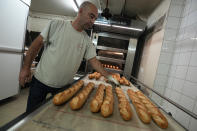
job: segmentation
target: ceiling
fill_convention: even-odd
[[[130,18],[136,18],[136,16],[146,21],[146,20],[154,9],[155,9],[162,0],[112,0],[108,0],[108,7],[112,15],[122,15],[126,16]],[[69,16],[76,16],[76,11],[74,11],[73,7],[74,1],[72,0],[31,0],[31,2],[30,11],[34,11],[44,13],[60,15]],[[98,9],[102,11],[106,6],[106,4],[107,0],[87,0],[90,1],[96,5]],[[80,5],[84,0],[76,0],[76,2]],[[126,4],[124,4],[125,2],[126,1]]]

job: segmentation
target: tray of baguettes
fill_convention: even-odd
[[[167,114],[161,110],[146,96],[139,90],[134,86],[124,77],[122,77],[118,74],[114,74],[113,77],[119,81],[121,85],[121,87],[112,88],[112,87],[104,77],[99,73],[95,72],[88,75],[75,83],[70,87],[59,93],[54,96],[50,104],[40,112],[28,123],[18,130],[29,130],[29,126],[31,129],[44,130],[52,130],[85,131],[89,130],[92,131],[107,131],[111,130],[116,131],[131,131],[155,131],[164,130],[168,131],[185,130],[178,123]]]

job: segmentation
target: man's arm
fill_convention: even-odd
[[[21,86],[25,86],[24,85],[28,80],[29,76],[30,78],[31,72],[31,65],[33,61],[37,55],[43,44],[43,38],[40,34],[32,43],[28,50],[24,60],[22,68],[19,75],[19,83]]]
[[[89,60],[88,60],[93,68],[98,72],[102,74],[101,75],[105,76],[106,77],[110,75],[111,74],[104,70],[104,68],[102,67],[102,63],[101,65],[100,61],[97,60],[96,57],[94,57],[92,58]]]
[[[105,68],[103,68],[101,63],[99,63],[101,62],[97,60],[95,56],[94,58],[90,59],[89,61],[91,65],[97,72],[101,73],[101,75],[102,75],[108,79],[110,81],[116,84],[116,85],[120,85],[118,81],[112,77],[112,73],[108,73],[108,72],[103,69]]]

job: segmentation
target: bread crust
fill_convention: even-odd
[[[84,82],[83,80],[79,80],[78,82],[71,87],[57,94],[53,97],[53,104],[56,105],[62,105],[63,104],[71,98],[82,86],[83,88]]]

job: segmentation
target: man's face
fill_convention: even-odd
[[[80,22],[83,29],[87,29],[92,28],[93,25],[98,16],[98,12],[97,8],[93,5],[89,6],[88,8],[84,9],[83,10],[81,14],[81,22]]]

